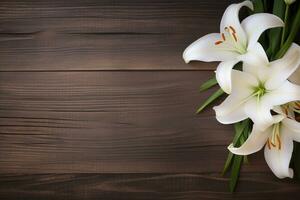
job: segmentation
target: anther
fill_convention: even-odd
[[[236,33],[236,30],[231,26],[228,27],[232,30],[233,33]]]
[[[222,41],[218,41],[214,43],[216,44],[214,45],[218,45],[224,42]]]

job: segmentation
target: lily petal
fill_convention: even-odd
[[[265,84],[266,88],[268,89],[272,89],[276,88],[280,85],[286,80],[296,71],[300,64],[300,46],[294,43],[292,45],[284,56],[283,58],[274,61],[270,63],[270,69],[272,72],[272,77],[271,75],[269,79]]]
[[[252,99],[248,101],[245,105],[245,110],[248,117],[257,125],[258,129],[259,129],[262,131],[264,130],[273,123],[273,117],[271,114],[272,105],[257,100],[256,98],[252,98]]]
[[[252,47],[253,48],[249,48],[247,53],[239,57],[243,62],[243,71],[249,73],[250,73],[261,80],[263,80],[269,78],[269,69],[268,64],[269,66],[269,61],[264,49],[260,43],[256,42]]]
[[[252,93],[252,89],[251,89],[253,86],[258,84],[256,79],[252,76],[249,74],[236,70],[232,70],[232,83],[233,87],[231,93],[219,106],[216,106],[212,109],[214,109],[216,113],[216,117],[219,122],[225,124],[229,124],[237,122],[245,119],[248,118],[244,109],[244,106],[247,100]]]
[[[225,124],[230,124],[238,122],[248,118],[246,113],[244,109],[243,108],[243,104],[239,103],[241,102],[241,100],[232,95],[228,97],[227,97],[225,101],[220,105],[213,108],[215,110],[216,114],[216,118],[220,123]]]
[[[228,146],[228,150],[234,154],[239,155],[248,155],[256,152],[263,148],[264,144],[265,145],[268,138],[272,131],[272,127],[270,127],[264,131],[259,130],[261,129],[257,129],[256,130],[255,125],[251,133],[248,138],[241,147],[236,148],[232,144]]]
[[[245,31],[248,37],[248,48],[252,48],[252,47],[258,40],[261,34],[266,30],[271,28],[280,27],[284,26],[284,22],[278,17],[275,15],[267,13],[260,13],[256,14],[253,14],[246,18],[242,21],[241,25]]]
[[[233,51],[229,51],[225,49],[223,49],[219,46],[214,43],[219,40],[220,40],[220,34],[216,33],[212,33],[204,36],[200,38],[187,47],[183,53],[183,58],[186,63],[187,63],[193,60],[209,62],[216,61],[223,61],[230,60],[235,58],[239,55],[238,53]]]
[[[229,6],[228,6],[223,15],[220,25],[220,32],[222,32],[224,31],[226,27],[234,27],[234,28],[239,39],[241,43],[246,45],[247,42],[246,37],[247,37],[245,32],[242,27],[239,18],[239,12],[241,8],[245,6],[253,10],[253,6],[252,2],[247,0],[241,3],[236,4],[232,4]]]
[[[289,81],[286,80],[280,87],[272,91],[266,93],[261,99],[262,104],[264,104],[268,105],[272,107],[279,105],[282,105],[289,102],[296,101],[300,100],[300,86],[289,82]]]
[[[225,61],[220,63],[217,68],[216,73],[216,78],[218,82],[218,83],[222,89],[222,90],[228,94],[232,93],[231,92],[231,84],[232,70],[235,64],[239,62],[239,60],[231,60],[229,61]]]
[[[288,135],[295,141],[300,142],[300,123],[295,120],[287,118],[285,119],[284,119],[282,124],[283,128],[287,129],[286,130],[286,134],[290,134]]]
[[[281,148],[275,147],[271,147],[270,149],[266,146],[264,151],[265,159],[268,165],[274,174],[279,178],[284,178],[288,177],[292,178],[293,176],[293,170],[289,168],[289,166],[293,150],[293,141],[287,133],[286,135],[286,130],[282,127],[280,136],[281,142]]]

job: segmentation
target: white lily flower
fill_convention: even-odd
[[[187,63],[193,60],[204,61],[208,62],[215,61],[222,61],[217,68],[216,75],[220,87],[228,94],[231,92],[231,71],[234,65],[239,62],[244,60],[246,54],[264,51],[261,45],[257,42],[261,34],[266,30],[271,28],[284,26],[284,24],[280,18],[274,15],[266,13],[260,13],[251,15],[245,19],[240,24],[239,15],[239,10],[245,6],[253,10],[253,4],[249,1],[245,1],[237,4],[231,4],[224,12],[220,25],[220,33],[212,33],[204,36],[199,39],[186,48],[183,54],[183,59]],[[257,53],[256,56],[252,56],[252,59],[247,59],[247,62],[260,62],[259,56]]]
[[[272,171],[278,178],[293,177],[293,170],[289,168],[289,166],[293,150],[293,141],[300,142],[300,123],[291,118],[284,114],[274,116],[273,124],[263,131],[259,129],[254,125],[253,129],[250,135],[246,141],[241,147],[237,148],[231,144],[228,148],[232,153],[239,155],[248,155],[257,152],[265,146],[264,153],[266,162]]]
[[[275,106],[286,104],[286,103],[300,100],[300,86],[292,83],[287,80],[290,75],[297,69],[300,63],[300,46],[293,44],[292,45],[283,58],[258,66],[251,66],[244,63],[243,67],[243,71],[232,70],[232,92],[221,105],[214,107],[216,113],[216,117],[218,121],[224,124],[232,124],[243,120],[249,117],[262,130],[271,124],[273,119],[270,111]]]

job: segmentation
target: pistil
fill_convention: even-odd
[[[265,95],[267,93],[267,89],[265,88],[263,83],[261,83],[256,87],[254,89],[253,96],[256,97],[258,102],[260,101],[261,97]]]

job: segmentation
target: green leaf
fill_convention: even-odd
[[[285,9],[285,2],[282,0],[274,0],[273,9],[273,14],[281,18],[282,19],[284,19]]]
[[[210,79],[203,83],[200,87],[200,92],[202,92],[218,84],[216,78],[217,77],[214,77]]]
[[[268,34],[269,38],[269,48],[267,49],[267,53],[269,56],[270,57],[274,56],[274,54],[278,51],[280,47],[280,43],[281,39],[282,28],[274,28],[268,31],[270,32]],[[285,4],[283,0],[274,0],[273,9],[273,14],[279,17],[283,20],[284,19],[285,11]]]
[[[247,118],[246,120],[234,124],[235,131],[235,135],[233,139],[233,144],[234,146],[238,145],[239,139],[242,134],[243,134],[244,130],[248,127],[249,123],[249,121]]]
[[[269,7],[273,4],[268,1],[270,0],[263,0],[264,8],[264,12],[270,12],[269,9]]]
[[[249,163],[248,156],[244,155],[246,156],[243,156],[243,162],[244,164],[248,164]]]
[[[234,158],[232,166],[231,175],[229,185],[230,192],[234,192],[234,191],[236,187],[239,176],[239,172],[240,172],[241,165],[243,158],[243,156],[235,155],[234,154]]]
[[[275,59],[278,59],[282,57],[287,51],[295,39],[297,35],[298,31],[300,27],[300,4],[299,2],[297,12],[295,16],[291,27],[290,32],[286,40],[283,45],[277,53],[276,52]]]
[[[221,89],[219,89],[211,95],[198,109],[196,113],[199,113],[205,108],[217,99],[224,94],[224,91]]]
[[[239,144],[243,144],[240,141],[240,137],[244,135],[242,134],[245,134],[245,131],[248,131],[247,127],[249,127],[249,124],[250,122],[247,118],[246,120],[234,124],[235,132],[234,138],[233,141],[233,145],[235,146]],[[231,165],[232,161],[234,155],[230,152],[229,152],[223,169],[222,174],[223,175],[227,172]]]
[[[266,5],[264,5],[264,0],[252,0],[254,9],[253,10],[254,13],[262,13],[267,12],[266,7]],[[259,39],[259,41],[262,45],[265,48],[267,44],[267,40],[268,41],[266,36],[267,36],[265,32],[263,33],[262,33]]]
[[[240,138],[239,142],[241,143],[239,144],[242,144],[246,141],[247,137],[245,137],[245,131],[244,131]],[[243,156],[244,160],[243,158],[244,163],[243,161],[244,165],[246,163],[248,163],[248,157],[247,156]]]
[[[230,152],[229,152],[227,157],[222,173],[222,175],[223,177],[228,170],[231,165],[233,156],[235,155],[233,154]]]
[[[264,9],[264,5],[263,0],[252,0],[254,9],[254,13],[261,13],[265,11]]]
[[[240,169],[243,162],[248,164],[248,160],[247,156],[243,156],[235,155],[230,152],[229,153],[223,169],[222,174],[223,175],[231,168],[230,180],[229,184],[230,190],[232,193],[234,191],[238,181]],[[246,140],[248,138],[251,128],[252,122],[248,119],[244,120],[244,121],[237,123],[234,124],[235,131],[235,135],[233,141],[233,145],[237,147],[241,146]]]
[[[247,123],[244,129],[243,134],[243,138],[240,142],[240,144],[242,144],[246,141],[250,134],[251,128],[251,124],[252,122],[248,119],[247,118]],[[244,163],[248,164],[249,163],[248,156],[244,156],[244,160],[243,158]]]

